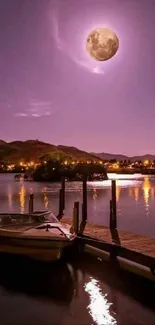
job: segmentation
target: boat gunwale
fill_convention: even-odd
[[[73,236],[69,238],[64,236],[65,237],[53,236],[54,235],[43,237],[45,236],[34,235],[20,234],[18,232],[16,236],[15,233],[13,233],[7,234],[10,232],[8,231],[6,235],[4,230],[4,232],[0,230],[0,245],[1,243],[1,239],[3,238],[23,240],[27,240],[48,241],[63,241],[61,242],[67,241],[69,242],[75,239],[76,237],[77,236]]]

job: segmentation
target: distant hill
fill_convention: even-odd
[[[144,155],[138,156],[134,156],[130,158],[131,161],[135,161],[142,160],[140,161],[148,160],[152,161],[155,160],[155,155],[150,154],[146,154]]]
[[[17,141],[10,142],[6,142],[0,139],[0,162],[12,163],[16,163],[22,160],[25,162],[33,161],[37,161],[42,158],[42,159],[46,160],[47,157],[56,158],[69,159],[83,161],[91,160],[95,161],[100,160],[110,160],[115,159],[119,161],[122,160],[129,160],[134,161],[141,160],[143,161],[147,159],[151,160],[155,160],[155,155],[148,154],[140,156],[129,157],[129,156],[119,154],[103,153],[90,153],[81,150],[75,147],[70,146],[58,145],[58,146],[37,140]]]
[[[141,161],[148,160],[146,159],[153,161],[151,160],[155,160],[155,155],[147,154],[146,155],[134,156],[130,157],[125,155],[118,154],[102,153],[90,153],[94,155],[95,155],[101,159],[104,160],[111,160],[116,159],[117,161],[124,160],[129,160],[133,161],[131,162],[141,160]]]
[[[66,146],[60,145],[59,146],[58,144],[57,149],[63,152],[68,156],[70,156],[70,155],[76,158],[76,159],[83,160],[89,159],[96,160],[96,159],[99,160],[99,156],[98,158],[95,154],[91,154],[81,150],[75,147]]]
[[[55,157],[54,158],[60,157],[64,159],[69,159],[82,161],[91,160],[99,160],[99,158],[93,155],[74,147],[63,146],[63,145],[56,146],[52,144],[42,142],[37,140],[17,141],[10,142],[8,143],[2,140],[0,140],[0,161],[14,163],[21,161],[19,160],[28,161],[38,161],[43,156],[45,160],[47,156]]]
[[[6,144],[6,142],[0,139],[0,145],[2,145]]]
[[[109,160],[116,159],[118,161],[123,160],[127,160],[130,158],[124,155],[119,154],[103,153],[90,153],[94,155],[95,155],[101,159],[104,160]]]

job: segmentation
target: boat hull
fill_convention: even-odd
[[[61,224],[53,214],[49,211],[37,211],[30,214],[7,214],[9,213],[0,214],[0,253],[4,253],[27,256],[38,260],[47,261],[51,261],[60,259],[64,254],[64,249],[66,253],[67,247],[71,246],[76,236],[75,233],[70,233],[70,226]]]
[[[48,240],[50,239],[45,240],[41,239],[41,240],[37,239],[15,238],[8,237],[4,236],[0,236],[0,253],[5,253],[17,255],[22,255],[27,256],[34,259],[44,261],[52,261],[60,259],[63,255],[65,248],[71,246],[73,242],[71,239],[71,241],[67,240]]]

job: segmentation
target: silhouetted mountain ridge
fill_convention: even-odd
[[[151,160],[155,160],[155,155],[151,154],[140,155],[134,156],[128,156],[120,154],[116,154],[106,153],[102,152],[104,153],[90,153],[94,155],[95,155],[99,158],[103,160],[111,160],[116,159],[118,161],[125,160],[129,160],[133,162],[134,161],[139,161],[142,160],[140,161],[148,160],[146,159],[153,161]]]
[[[102,153],[89,153],[73,146],[57,145],[52,144],[43,142],[38,140],[31,140],[22,141],[18,140],[18,141],[7,142],[0,139],[0,162],[8,162],[15,163],[21,160],[25,161],[37,161],[41,158],[45,159],[50,156],[52,158],[65,159],[69,159],[83,161],[92,160],[90,161],[105,160],[110,160],[115,159],[119,161],[122,160],[129,160],[134,161],[141,160],[143,161],[147,159],[151,160],[155,160],[155,155],[147,154],[139,156],[135,156],[131,157],[124,155],[120,154]]]
[[[69,159],[82,161],[91,160],[100,160],[99,158],[87,152],[81,150],[75,147],[71,147],[62,145],[58,145],[58,146],[37,140],[18,141],[6,142],[2,140],[0,140],[0,161],[7,162],[15,163],[21,161],[19,160],[28,161],[38,161],[43,156],[45,160],[48,157],[61,159]]]

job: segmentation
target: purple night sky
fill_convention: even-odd
[[[155,38],[154,34],[155,28],[155,0],[34,0],[0,0],[0,110],[1,114],[0,123],[0,138],[9,141],[18,140],[37,139],[55,144],[72,145],[88,151],[101,152],[121,153],[131,155],[149,153],[155,153]],[[114,30],[119,38],[120,47],[115,57],[108,61],[100,63],[89,57],[86,51],[86,37],[93,28],[106,26]]]

